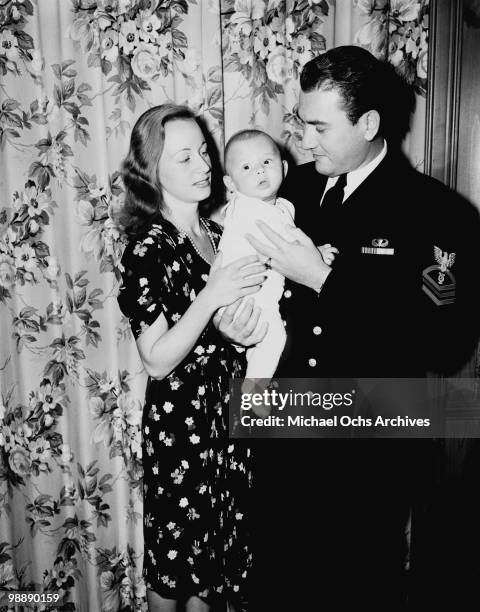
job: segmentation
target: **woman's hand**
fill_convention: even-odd
[[[262,341],[268,330],[268,322],[263,322],[259,327],[258,324],[261,312],[260,308],[255,306],[253,299],[249,298],[246,302],[239,300],[226,308],[216,313],[213,319],[213,323],[227,341],[246,347],[252,346]]]
[[[259,263],[258,255],[252,255],[240,258],[222,268],[222,255],[219,253],[212,264],[208,280],[203,291],[204,295],[208,298],[211,307],[215,310],[223,306],[227,306],[244,296],[255,293],[260,290],[262,284],[266,278],[265,273],[266,269],[265,265]]]

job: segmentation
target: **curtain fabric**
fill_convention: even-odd
[[[168,101],[186,104],[204,117],[221,152],[226,138],[238,129],[259,126],[284,143],[297,161],[309,161],[299,146],[300,130],[295,113],[299,73],[306,60],[337,44],[360,44],[395,64],[416,87],[418,108],[408,151],[413,162],[422,165],[429,2],[409,0],[336,0],[136,0],[0,0],[0,289],[1,329],[0,360],[1,382],[0,427],[0,588],[58,591],[62,602],[58,610],[146,611],[145,586],[142,579],[141,414],[146,378],[127,322],[116,305],[120,259],[124,243],[113,222],[112,213],[121,204],[122,188],[118,171],[135,121],[146,108]]]

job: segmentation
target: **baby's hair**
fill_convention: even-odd
[[[225,164],[225,170],[228,174],[228,161],[229,153],[232,147],[235,143],[255,139],[253,138],[264,137],[270,141],[273,147],[278,153],[281,159],[282,157],[282,153],[280,148],[276,141],[267,133],[261,130],[255,129],[245,129],[237,132],[231,136],[226,145],[225,150],[224,156]]]

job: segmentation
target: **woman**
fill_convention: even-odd
[[[143,430],[145,575],[150,612],[172,612],[178,600],[185,602],[187,612],[207,612],[213,600],[222,597],[241,605],[251,557],[246,543],[244,506],[250,481],[249,449],[229,443],[227,427],[229,379],[243,374],[243,356],[224,340],[212,324],[212,317],[216,310],[258,290],[265,270],[255,256],[246,257],[223,268],[216,252],[221,230],[216,223],[199,215],[199,204],[211,195],[211,164],[203,132],[194,116],[187,108],[168,104],[150,109],[140,117],[132,131],[130,148],[122,169],[127,198],[120,220],[130,239],[123,256],[123,283],[118,298],[121,310],[129,319],[141,358],[149,377],[143,416]]]

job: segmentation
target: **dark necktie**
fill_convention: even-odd
[[[341,174],[338,178],[336,182],[325,194],[321,206],[321,213],[322,217],[325,215],[331,216],[336,214],[340,208],[342,204],[344,196],[344,189],[346,185],[346,174]]]
[[[319,211],[319,218],[320,220],[319,229],[324,242],[328,242],[336,246],[337,239],[337,232],[339,228],[339,221],[344,195],[344,188],[346,185],[346,174],[342,174],[338,178],[335,184],[325,192]]]

